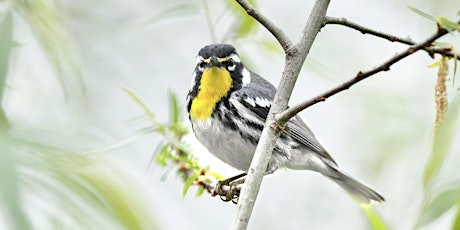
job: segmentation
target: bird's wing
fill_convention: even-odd
[[[262,125],[264,124],[269,112],[274,96],[276,92],[276,88],[270,83],[261,77],[254,73],[252,73],[251,83],[248,87],[244,87],[234,93],[238,94],[239,101],[247,110],[251,114],[250,116],[259,120]],[[286,125],[283,135],[288,135],[301,144],[329,160],[335,163],[335,162],[332,158],[322,146],[316,138],[311,130],[299,116],[294,116]]]
[[[304,122],[299,116],[295,116],[286,124],[285,132],[290,136],[308,148],[335,163],[335,162],[325,149],[322,146],[316,138],[311,130]]]

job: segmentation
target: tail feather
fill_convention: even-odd
[[[323,157],[314,158],[310,155],[305,161],[306,158],[304,154],[299,154],[297,159],[289,161],[286,167],[297,170],[310,170],[318,172],[335,182],[337,184],[350,194],[351,197],[355,199],[358,203],[363,204],[368,204],[372,201],[381,202],[385,201],[384,197],[377,192],[365,185],[349,176],[342,170],[338,166],[335,162],[330,160]]]
[[[339,185],[340,186],[346,191],[356,200],[360,203],[370,204],[371,200],[379,202],[381,202],[385,201],[384,197],[372,189],[352,178],[344,174],[338,174],[334,177],[330,176],[326,176],[329,178]]]
[[[319,171],[324,175],[333,181],[349,193],[350,196],[355,199],[358,203],[363,204],[368,204],[372,201],[381,202],[385,201],[384,197],[374,190],[358,181],[349,176],[338,167],[335,163],[327,161],[322,161],[325,163],[326,167]]]

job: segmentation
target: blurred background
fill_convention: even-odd
[[[205,194],[197,199],[192,189],[186,197],[182,197],[183,182],[175,176],[173,169],[150,164],[154,152],[162,137],[158,134],[141,132],[149,123],[142,110],[122,89],[129,88],[147,102],[159,121],[166,121],[170,118],[168,92],[176,94],[182,108],[182,117],[186,123],[185,101],[197,52],[205,45],[217,42],[228,42],[236,47],[247,66],[277,86],[284,66],[284,54],[270,33],[254,22],[231,1],[185,0],[162,1],[154,0],[125,1],[121,0],[12,0],[0,2],[0,89],[1,97],[0,180],[1,196],[0,229],[226,229],[232,224],[236,206]],[[301,113],[329,152],[347,172],[383,194],[387,201],[373,206],[373,210],[389,229],[414,229],[426,205],[446,189],[456,202],[460,196],[460,155],[460,137],[455,131],[460,127],[456,119],[449,119],[450,135],[444,136],[453,142],[440,142],[446,151],[446,157],[438,175],[428,187],[423,185],[423,174],[433,147],[435,111],[434,94],[437,68],[427,68],[435,61],[422,51],[396,64],[390,71],[378,74]],[[366,213],[341,189],[319,175],[309,172],[281,170],[265,178],[250,223],[249,229],[372,229]],[[319,33],[300,75],[290,103],[292,105],[310,98],[353,77],[358,71],[371,69],[407,47],[339,26],[328,25]],[[436,16],[441,15],[456,21],[460,9],[457,0],[442,0],[376,1],[331,1],[328,16],[342,17],[377,30],[417,41],[423,40],[435,31],[435,23],[407,9],[411,6]],[[255,1],[258,9],[284,30],[293,41],[297,42],[314,1]],[[422,229],[454,229],[456,217],[460,227],[460,216],[454,203],[446,202],[438,212],[432,212]],[[190,134],[186,139],[203,165],[230,177],[237,172],[214,158]],[[458,94],[458,79],[452,83],[454,63],[450,62],[448,89],[450,101]],[[459,33],[443,37],[440,41],[460,47]]]

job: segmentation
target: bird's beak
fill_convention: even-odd
[[[221,67],[221,63],[217,57],[213,56],[212,58],[211,56],[209,63],[210,63],[210,67]]]

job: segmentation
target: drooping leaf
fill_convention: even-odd
[[[442,62],[443,61],[442,58],[434,62],[429,65],[428,64],[428,68],[434,68],[440,66],[440,65]]]
[[[169,159],[171,155],[169,148],[170,147],[166,144],[162,144],[161,149],[160,147],[158,153],[156,153],[155,157],[155,161],[159,164],[163,166],[166,166],[168,162],[167,161],[168,157]]]
[[[454,230],[459,230],[460,228],[460,202],[457,202],[457,211],[456,216],[455,218],[451,229]]]
[[[372,209],[369,205],[363,205],[363,208],[373,229],[376,230],[385,230],[389,229],[387,227],[382,220]]]
[[[220,174],[216,172],[211,171],[207,171],[207,175],[208,174],[213,177],[219,180],[220,180],[224,179],[223,175]]]
[[[198,170],[192,174],[185,182],[183,190],[183,197],[185,197],[187,193],[187,192],[191,186],[200,175],[201,172]]]
[[[8,71],[9,61],[9,57],[11,50],[14,45],[13,38],[13,30],[12,15],[10,11],[7,11],[3,17],[0,23],[0,129],[8,127],[8,122],[5,113],[1,104],[3,96],[4,89],[6,88],[6,82]]]
[[[457,23],[449,20],[446,18],[442,16],[439,16],[437,21],[440,26],[450,32],[455,31],[460,31],[460,24]]]
[[[179,123],[181,114],[179,106],[176,95],[172,92],[169,92],[170,110],[170,115],[172,119],[171,118],[170,124],[174,126],[177,126]]]
[[[203,186],[199,186],[196,194],[196,197],[198,197],[202,196],[203,192],[204,194],[205,188]]]
[[[413,7],[409,6],[408,7],[409,9],[415,13],[419,15],[432,21],[436,21],[436,17],[429,14],[423,11]]]
[[[453,47],[453,45],[451,43],[443,42],[436,41],[432,43],[434,45],[440,48],[447,49],[452,49]]]
[[[457,70],[457,64],[458,62],[457,57],[457,53],[454,52],[453,63],[454,66],[453,71],[453,77],[452,84],[454,87],[455,83],[455,79]]]
[[[14,144],[5,131],[0,129],[0,189],[2,208],[2,214],[7,214],[1,217],[6,217],[6,225],[13,229],[23,229],[27,230],[32,229],[31,224],[21,203],[21,189],[19,185],[21,179],[18,170],[19,164],[14,153]]]
[[[135,103],[141,107],[145,114],[155,125],[158,124],[158,123],[153,112],[150,109],[150,108],[145,101],[146,100],[140,99],[142,98],[128,88],[124,87],[123,90]]]
[[[432,152],[426,165],[423,178],[423,182],[425,189],[429,186],[434,179],[438,175],[439,171],[442,166],[447,155],[453,142],[453,138],[456,134],[456,129],[458,120],[460,105],[460,93],[457,92],[457,94],[452,101],[438,129],[435,131],[433,144],[432,148]]]
[[[433,199],[426,204],[422,209],[421,215],[419,217],[416,224],[417,227],[421,227],[431,223],[436,220],[450,209],[460,198],[460,186],[458,187],[454,187],[444,191],[440,193]]]

